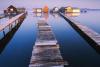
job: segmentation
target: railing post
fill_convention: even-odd
[[[15,27],[17,24],[17,20],[15,20]]]
[[[7,33],[11,31],[17,24],[22,22],[24,19],[26,14],[24,13],[21,15],[13,21],[12,22],[7,24],[7,26],[6,24],[4,29],[3,27],[1,30],[4,36],[6,36],[6,32],[5,28],[7,27],[7,28],[9,31]],[[11,17],[12,16],[9,16],[9,20]]]
[[[9,31],[11,31],[12,27],[11,28],[11,24],[9,24]]]
[[[11,30],[13,28],[13,24],[11,24]]]
[[[5,33],[4,28],[3,30],[3,36],[5,37],[6,34]]]

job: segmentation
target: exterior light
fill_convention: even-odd
[[[55,7],[54,11],[57,12],[59,9],[60,8]]]
[[[37,9],[37,12],[42,12],[42,9]]]
[[[11,8],[10,11],[13,11],[13,8]]]

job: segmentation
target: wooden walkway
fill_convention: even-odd
[[[32,56],[30,62],[29,67],[64,67],[64,64],[68,65],[67,61],[66,63],[65,63],[60,53],[59,47],[59,43],[58,45],[56,38],[55,40],[55,37],[52,31],[51,30],[51,26],[48,25],[47,22],[46,22],[43,20],[39,20],[39,22],[37,24],[38,28],[38,32],[36,41],[34,46],[33,47]]]
[[[5,18],[2,16],[0,16],[0,19]]]
[[[25,14],[23,13],[20,14],[12,18],[8,21],[7,20],[6,24],[0,25],[0,31],[4,30],[6,27],[13,23],[23,15]]]
[[[60,15],[64,17],[68,22],[72,23],[72,25],[74,25],[86,35],[94,42],[97,43],[95,45],[99,47],[100,47],[100,34],[96,32],[84,25],[79,22],[76,22],[76,21],[72,19],[67,16],[65,17],[61,12]]]

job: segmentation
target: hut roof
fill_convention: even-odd
[[[12,5],[11,5],[7,8],[10,9],[8,8],[12,8],[16,9],[17,8]]]

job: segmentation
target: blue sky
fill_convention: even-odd
[[[44,7],[42,6],[47,5],[51,8],[57,6],[59,7],[64,6],[71,6],[84,8],[88,7],[86,8],[100,8],[100,0],[0,0],[0,10],[6,9],[9,5],[13,5],[17,7],[26,7],[27,9],[31,9],[35,7]]]

